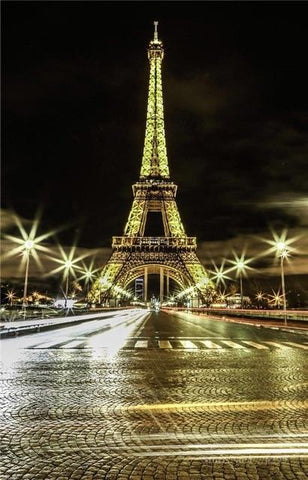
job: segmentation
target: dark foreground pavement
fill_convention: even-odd
[[[2,340],[3,382],[3,415],[1,424],[3,452],[1,466],[3,479],[46,479],[50,480],[85,479],[113,479],[224,480],[308,479],[307,398],[306,394],[307,378],[305,367],[308,336],[199,318],[189,315],[172,315],[130,311],[111,317],[46,333]]]

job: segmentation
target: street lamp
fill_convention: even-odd
[[[210,272],[212,275],[212,281],[213,279],[218,287],[220,283],[222,283],[225,288],[226,284],[225,280],[231,280],[231,278],[225,274],[232,270],[232,268],[230,268],[226,270],[224,270],[224,266],[225,260],[224,258],[220,267],[217,266],[213,260],[212,262],[214,267],[214,271],[210,270]]]
[[[63,280],[65,280],[65,309],[67,306],[67,301],[70,275],[73,275],[74,278],[76,278],[75,270],[80,270],[80,267],[76,264],[90,254],[87,253],[74,258],[75,251],[77,246],[73,246],[68,254],[67,254],[59,243],[58,247],[60,251],[61,257],[60,259],[55,257],[50,257],[50,259],[61,265],[50,272],[48,276],[59,272],[63,272]]]
[[[35,237],[38,228],[40,216],[38,213],[34,220],[29,233],[26,232],[18,216],[14,215],[15,224],[17,225],[21,238],[10,235],[4,235],[5,238],[18,246],[11,249],[8,253],[4,255],[4,259],[8,258],[16,254],[21,253],[22,257],[22,266],[25,262],[25,275],[24,282],[23,303],[23,307],[27,307],[27,295],[29,271],[30,255],[32,255],[36,263],[41,267],[41,265],[37,251],[49,252],[49,248],[38,244],[55,233],[55,231],[51,231],[45,234]]]
[[[6,297],[10,302],[10,306],[14,305],[13,304],[13,302],[16,298],[15,291],[12,289],[7,292]]]
[[[23,296],[23,307],[26,307],[28,302],[27,301],[27,296],[28,280],[29,268],[30,256],[31,252],[35,245],[33,240],[28,239],[24,242],[24,246],[23,255],[25,259],[26,263],[25,270],[24,289]]]
[[[230,270],[236,270],[236,275],[239,279],[240,285],[240,290],[241,308],[243,308],[243,275],[247,277],[247,270],[254,270],[248,264],[254,259],[249,259],[245,258],[245,253],[242,253],[240,257],[234,252],[233,251],[234,256],[234,260],[230,260],[228,261],[234,265],[234,267]]]
[[[295,237],[287,239],[287,230],[285,229],[280,236],[275,232],[272,232],[273,238],[272,240],[262,239],[272,247],[266,251],[265,254],[275,252],[276,258],[280,259],[281,288],[282,292],[283,302],[284,320],[284,324],[287,325],[286,297],[285,281],[284,268],[284,260],[289,258],[291,252],[295,252],[298,250],[290,245],[295,242],[300,237]]]
[[[286,243],[282,241],[278,241],[277,243],[276,241],[276,249],[277,255],[280,259],[281,279],[281,284],[283,300],[284,323],[286,325],[287,325],[287,321],[286,302],[285,279],[284,272],[284,261],[289,255],[289,251]]]
[[[273,289],[273,294],[271,295],[269,295],[269,301],[270,305],[271,305],[275,306],[279,308],[283,303],[283,295],[280,295],[280,290],[276,292]]]
[[[93,266],[94,260],[92,260],[88,268],[83,261],[82,263],[83,267],[82,273],[83,275],[77,278],[79,279],[76,280],[84,280],[84,286],[87,287],[87,296],[89,295],[90,283],[92,283],[93,279],[94,279],[95,273],[99,271],[99,269],[93,269]]]

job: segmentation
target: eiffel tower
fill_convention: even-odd
[[[112,254],[95,283],[90,294],[90,299],[99,302],[126,292],[126,287],[139,277],[144,277],[144,301],[148,301],[148,275],[157,273],[160,277],[160,302],[164,300],[164,291],[169,297],[169,282],[171,278],[182,290],[188,292],[197,291],[199,297],[204,300],[213,292],[214,287],[207,273],[196,254],[197,243],[196,238],[187,236],[178,210],[176,200],[177,186],[170,179],[165,136],[161,68],[164,55],[163,42],[158,39],[157,22],[154,22],[154,39],[150,41],[148,49],[148,57],[150,65],[150,72],[145,139],[139,181],[133,185],[133,202],[123,235],[113,237],[112,246]],[[145,230],[149,213],[161,213],[164,236],[145,236]]]

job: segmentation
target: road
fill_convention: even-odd
[[[111,313],[105,317],[48,332],[2,340],[3,390],[1,432],[3,449],[1,466],[3,479],[90,480],[114,479],[173,480],[245,480],[290,479],[303,480],[308,477],[307,384],[306,361],[308,341],[307,335],[195,317],[185,313],[173,314],[131,310]]]

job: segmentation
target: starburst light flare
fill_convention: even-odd
[[[76,279],[76,271],[81,271],[82,269],[78,263],[82,260],[90,255],[88,252],[78,256],[79,257],[75,257],[76,245],[73,245],[68,254],[65,251],[62,246],[58,243],[58,247],[60,254],[61,258],[53,257],[48,257],[52,260],[61,265],[49,272],[48,276],[56,274],[62,272],[63,281],[66,281],[65,292],[65,298],[67,299],[68,294],[69,280],[70,274]]]
[[[297,241],[300,237],[299,235],[291,238],[287,238],[287,229],[284,229],[280,235],[272,229],[272,239],[262,238],[262,242],[263,241],[271,246],[271,247],[264,252],[263,255],[267,255],[275,252],[275,258],[288,258],[291,253],[295,253],[299,250],[291,244]]]
[[[214,268],[214,272],[213,270],[209,270],[209,271],[212,275],[212,280],[214,280],[215,281],[217,286],[221,283],[225,286],[226,286],[226,284],[225,280],[231,280],[231,277],[225,275],[234,269],[232,267],[226,270],[224,270],[225,259],[224,258],[221,265],[218,269],[218,267],[214,261],[212,261]]]
[[[252,262],[255,258],[245,258],[245,251],[241,252],[243,253],[239,257],[235,251],[233,251],[234,260],[229,260],[227,261],[234,265],[235,266],[230,269],[230,271],[236,270],[236,277],[239,278],[240,282],[241,307],[242,309],[243,307],[243,276],[247,277],[247,270],[254,270],[254,268],[250,267],[248,264]]]
[[[273,306],[277,306],[278,308],[283,305],[284,301],[284,295],[282,294],[280,294],[280,289],[276,292],[273,290],[272,289],[273,293],[272,296],[270,293],[269,298],[269,304]]]
[[[26,259],[31,253],[34,259],[39,266],[41,266],[41,264],[37,251],[45,252],[49,252],[50,249],[40,243],[42,242],[56,233],[56,230],[52,230],[44,234],[35,237],[38,229],[41,216],[40,214],[37,214],[34,219],[31,227],[29,233],[27,233],[19,217],[14,213],[14,219],[15,223],[18,228],[20,235],[20,237],[15,236],[7,234],[4,234],[4,238],[12,242],[17,245],[15,248],[13,248],[3,256],[3,259],[9,258],[15,255],[20,254],[22,255],[22,262],[23,266],[26,262]]]
[[[27,294],[30,258],[31,254],[40,269],[42,269],[42,265],[38,255],[38,251],[46,253],[51,251],[49,248],[40,243],[55,234],[57,230],[53,230],[36,237],[36,235],[41,217],[40,211],[38,212],[34,219],[29,234],[25,229],[19,217],[14,213],[14,219],[16,226],[17,226],[21,236],[17,237],[12,235],[5,234],[4,238],[18,245],[3,256],[4,260],[18,254],[22,255],[21,268],[25,269],[24,289],[23,300],[23,306],[27,306]]]
[[[16,296],[16,292],[12,289],[13,290],[8,290],[6,294],[6,298],[9,300],[10,304],[11,307],[13,305],[13,301],[17,298]]]
[[[245,258],[245,250],[239,257],[236,252],[233,251],[234,259],[235,260],[226,260],[229,262],[234,265],[234,266],[229,269],[228,272],[236,270],[236,277],[243,276],[247,277],[247,270],[255,270],[248,264],[251,263],[254,259],[254,257],[250,258]]]
[[[301,236],[297,236],[292,238],[287,238],[287,231],[285,228],[279,236],[275,231],[272,230],[272,234],[273,238],[271,240],[265,239],[262,240],[272,246],[264,254],[276,253],[275,254],[276,259],[280,259],[281,281],[282,296],[283,300],[284,320],[285,325],[287,325],[287,314],[286,310],[287,306],[286,295],[285,281],[284,266],[284,260],[289,260],[290,254],[298,251],[292,244],[298,240]]]
[[[78,282],[79,280],[83,280],[85,281],[85,285],[88,285],[95,277],[95,273],[97,273],[100,269],[98,268],[94,269],[94,260],[92,259],[89,266],[87,266],[83,261],[82,264],[82,268],[81,273],[82,275],[77,278]]]
[[[262,291],[258,291],[260,292],[257,292],[255,296],[256,300],[261,301],[266,299],[265,295]]]

